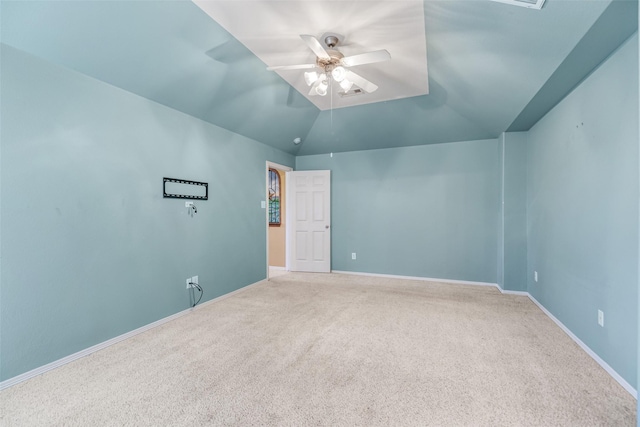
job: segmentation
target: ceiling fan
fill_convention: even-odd
[[[299,35],[316,56],[316,62],[312,64],[289,65],[266,67],[271,71],[284,70],[309,69],[319,68],[319,70],[304,72],[305,81],[311,88],[309,96],[325,96],[329,90],[329,85],[332,80],[339,84],[343,91],[342,96],[351,90],[353,85],[357,86],[367,93],[371,93],[378,89],[378,86],[359,75],[348,69],[355,66],[380,62],[390,60],[391,56],[386,49],[348,56],[344,56],[336,47],[340,40],[338,35],[330,34],[324,36],[325,46],[329,49],[325,49],[318,39],[310,35]]]

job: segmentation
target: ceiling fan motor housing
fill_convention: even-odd
[[[330,48],[334,48],[339,43],[339,39],[338,36],[334,35],[327,35],[324,39],[326,46]]]
[[[329,54],[330,59],[317,58],[316,62],[317,66],[323,69],[326,73],[330,73],[336,67],[341,65],[341,61],[344,56],[341,52],[332,49],[327,51],[328,56]]]

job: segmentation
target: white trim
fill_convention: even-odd
[[[273,162],[267,161],[267,170],[269,167],[283,171],[291,171],[294,169],[291,167],[279,164]]]
[[[277,271],[286,271],[286,267],[276,266],[269,266],[269,269]]]
[[[512,295],[528,297],[529,295],[529,293],[525,291],[521,291],[505,290],[501,289],[503,288],[498,287],[498,288],[502,294],[508,295]]]
[[[265,211],[266,233],[266,278],[269,279],[269,216],[268,201],[266,197],[268,193],[269,179],[269,169],[272,168],[280,171],[286,173],[293,170],[293,168],[272,162],[266,160],[265,181]],[[286,221],[285,232],[285,252],[287,252],[288,245],[287,239],[288,229],[288,221]],[[287,180],[285,180],[285,187],[284,192],[286,201],[287,198],[287,191],[288,187]],[[285,254],[285,269],[288,268],[288,256]],[[285,219],[287,214],[285,209]],[[283,190],[281,187],[281,193]]]
[[[572,339],[590,356],[608,373],[626,390],[635,398],[637,399],[637,390],[635,389],[610,366],[583,342],[568,328],[550,312],[530,294],[528,294],[529,299],[534,303],[553,321]]]
[[[292,266],[292,254],[291,250],[292,242],[291,242],[293,234],[293,221],[289,221],[287,220],[285,224],[285,267],[287,271],[290,271]],[[286,196],[285,212],[286,218],[293,218],[292,211],[290,200],[290,194],[292,194],[291,188],[291,176],[290,171],[285,173],[285,198]]]
[[[218,302],[254,287],[267,282],[268,280],[264,279],[259,281],[245,286],[205,302],[189,309],[189,311],[199,309],[210,304]]]
[[[0,391],[32,378],[38,376],[74,361],[106,348],[110,346],[152,329],[188,314],[194,310],[222,300],[260,284],[266,281],[262,280],[261,281],[248,285],[198,305],[179,312],[146,325],[93,346],[57,360],[1,382],[0,383]]]
[[[496,283],[464,281],[445,279],[440,279],[420,277],[382,274],[333,270],[331,273],[378,277],[403,279],[425,281],[443,283],[489,286],[495,286],[502,294],[509,295],[526,296],[535,304],[575,342],[591,357],[615,380],[637,400],[637,390],[632,386],[609,365],[583,342],[529,293],[525,291],[520,291],[504,290]]]
[[[190,308],[146,325],[134,330],[108,340],[70,355],[34,369],[4,381],[0,382],[0,390],[2,390],[62,366],[122,341],[173,320],[188,314],[192,310]]]
[[[445,283],[458,284],[472,285],[479,286],[491,286],[501,288],[495,283],[466,281],[446,279],[429,278],[416,276],[409,276],[397,275],[383,274],[360,272],[356,272],[335,270],[331,270],[332,273],[341,274],[357,275],[366,276],[388,278],[402,279],[424,281]]]

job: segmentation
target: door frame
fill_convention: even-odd
[[[291,167],[268,161],[266,161],[265,176],[265,186],[264,190],[265,200],[265,217],[266,239],[266,277],[268,281],[270,279],[269,274],[269,218],[268,199],[266,196],[268,195],[269,179],[269,170],[270,168],[278,170],[284,173],[293,171],[293,168]],[[281,209],[281,215],[284,213],[286,222],[285,227],[285,270],[289,272],[289,241],[288,243],[289,225],[288,216],[286,210],[283,212]],[[288,202],[288,180],[285,179],[285,188],[280,187],[281,195],[284,191],[285,199]],[[286,203],[286,207],[288,207],[288,203]]]

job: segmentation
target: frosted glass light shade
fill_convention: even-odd
[[[341,66],[337,66],[337,67],[333,69],[331,73],[333,78],[336,82],[340,82],[344,80],[346,73],[345,69]]]
[[[305,72],[304,75],[305,81],[308,86],[310,86],[318,80],[319,76],[317,72],[313,71],[309,72]]]
[[[327,93],[328,84],[324,81],[323,80],[316,88],[316,93],[321,96],[325,96]]]
[[[343,80],[339,82],[339,84],[344,91],[347,92],[350,90],[353,84],[353,83],[346,79],[343,79]]]

